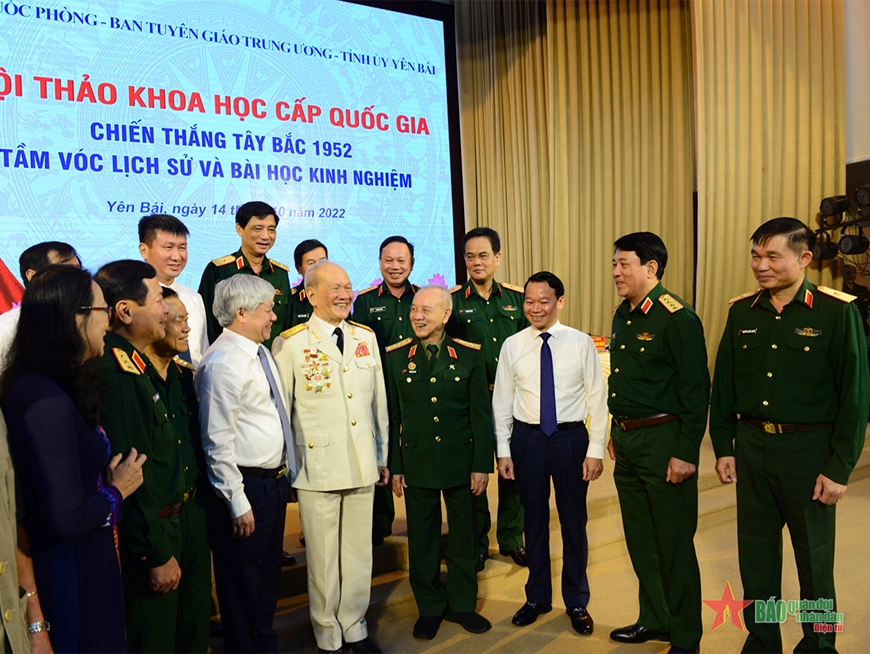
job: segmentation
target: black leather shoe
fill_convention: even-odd
[[[367,637],[362,640],[353,642],[346,643],[354,654],[381,654],[381,650],[378,646],[370,637]]]
[[[430,640],[434,639],[437,634],[443,619],[442,616],[427,617],[421,616],[416,622],[413,629],[413,636],[416,638]]]
[[[575,631],[582,635],[592,635],[594,627],[594,622],[585,607],[574,607],[566,609],[566,614],[570,617],[572,625]]]
[[[527,567],[528,563],[526,551],[524,547],[519,547],[509,550],[500,550],[500,554],[504,556],[508,556],[513,560],[516,565],[523,567]]]
[[[478,555],[477,560],[475,567],[476,572],[479,573],[483,571],[485,567],[485,562],[488,558],[488,554],[482,554]]]
[[[517,626],[526,626],[534,623],[541,614],[550,612],[552,609],[552,604],[539,604],[526,602],[515,615],[512,620],[512,623]]]
[[[288,552],[284,551],[282,553],[282,567],[288,567],[296,565],[296,561],[295,557],[291,555]]]
[[[610,638],[615,641],[623,643],[642,643],[650,640],[657,639],[663,641],[669,641],[669,634],[650,630],[638,624],[633,624],[625,627],[613,630],[610,634]]]
[[[491,623],[484,617],[474,612],[464,613],[457,613],[448,608],[444,615],[444,619],[450,622],[456,623],[463,627],[466,631],[476,634],[483,633],[491,629]]]

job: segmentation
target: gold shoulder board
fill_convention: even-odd
[[[362,295],[375,290],[379,288],[379,286],[371,286],[359,291],[357,291],[357,296]]]
[[[857,297],[857,296],[824,286],[816,286],[817,290],[829,296],[846,303],[853,302]]]
[[[280,333],[280,337],[284,338],[288,338],[298,333],[307,329],[309,325],[306,323],[302,323]]]
[[[408,345],[414,340],[410,337],[391,345],[385,348],[385,352],[389,353],[393,351]]]
[[[373,333],[373,329],[372,328],[368,326],[354,321],[348,320],[347,322],[357,327],[359,327]]]
[[[297,292],[297,287],[292,287],[291,290],[291,295],[295,295]]]
[[[223,266],[236,261],[236,257],[232,254],[221,257],[212,260],[212,263],[217,266]]]
[[[685,307],[684,306],[669,294],[662,294],[658,299],[661,304],[671,313],[675,313]]]
[[[454,293],[458,291],[462,288],[462,285],[457,285],[449,289],[450,294],[451,293]]]
[[[759,288],[756,290],[744,293],[729,300],[728,303],[731,304],[756,295],[763,289]]]
[[[455,338],[453,338],[453,341],[458,344],[474,350],[480,350],[482,345],[474,343]]]
[[[183,359],[178,356],[174,356],[173,360],[179,367],[183,367],[191,370],[195,370],[195,367],[189,362]]]
[[[278,267],[286,271],[289,271],[289,267],[285,264],[281,262],[277,261],[273,259],[269,259],[273,265]]]
[[[524,288],[515,285],[502,282],[499,284],[503,287],[516,292],[523,294],[524,292]]]
[[[113,348],[112,352],[116,359],[121,369],[127,372],[137,375],[141,374],[140,370],[136,367],[126,353],[121,348]]]

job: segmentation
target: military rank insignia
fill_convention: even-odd
[[[643,333],[635,335],[637,339],[643,341],[650,341],[654,340],[655,336],[654,334],[651,334],[647,332],[643,332]]]
[[[450,346],[447,346],[447,350],[449,355],[451,359],[457,359],[457,355],[455,349]]]
[[[817,330],[810,327],[806,327],[802,329],[798,328],[795,329],[795,334],[799,336],[810,337],[815,337],[821,335],[821,330]]]
[[[362,357],[369,356],[370,352],[365,342],[361,342],[357,347],[355,353],[355,357]]]
[[[651,299],[648,296],[641,305],[640,310],[646,315],[652,307],[653,303]]]

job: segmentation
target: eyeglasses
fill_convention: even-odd
[[[97,311],[101,311],[105,312],[111,322],[111,320],[113,313],[113,307],[107,306],[101,306],[103,307],[95,306],[83,306],[78,308],[78,312]]]

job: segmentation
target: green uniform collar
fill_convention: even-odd
[[[153,367],[152,363],[144,353],[139,351],[129,340],[113,332],[107,332],[104,339],[105,347],[108,351],[109,348],[122,350],[132,362],[140,371],[143,375],[149,367]]]
[[[420,288],[406,280],[406,281],[403,293],[401,297],[405,297],[406,294],[410,294],[412,297]],[[377,297],[380,297],[384,295],[392,296],[394,297],[385,281],[381,281],[383,282],[378,286]]]
[[[816,286],[805,279],[793,299],[782,309],[784,310],[790,306],[797,303],[802,304],[812,310]],[[770,294],[769,290],[762,290],[756,297],[750,306],[751,309],[762,307],[771,311],[777,312],[770,299]]]
[[[630,309],[630,302],[627,298],[618,306],[617,313],[622,317],[626,316],[630,313],[640,312],[646,315],[652,308],[656,300],[666,292],[660,280],[645,298],[645,299],[637,304],[633,310]]]
[[[238,270],[250,269],[252,273],[254,272],[250,264],[250,263],[244,255],[241,248],[232,255],[237,259],[234,264]],[[261,271],[265,271],[268,265],[269,272],[274,274],[275,269],[271,261],[268,257],[264,256],[263,265]]]
[[[475,295],[483,299],[484,299],[477,290],[472,280],[468,280],[464,286],[464,296],[467,300],[471,295]],[[492,292],[491,296],[495,295],[502,296],[503,294],[501,286],[494,278],[492,281]]]

